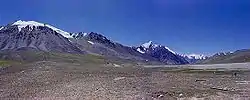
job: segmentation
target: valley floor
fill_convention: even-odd
[[[219,100],[241,99],[244,100],[250,99],[250,72],[247,70],[231,70],[233,71],[225,70],[210,69],[208,70],[193,69],[164,67],[155,68],[135,67],[115,67],[103,65],[94,65],[89,64],[85,65],[74,64],[45,61],[35,62],[35,63],[16,66],[1,69],[0,74],[0,100],[9,99],[22,99],[26,100],[31,99],[49,99],[53,100],[56,99],[60,100],[69,99],[102,100],[173,100],[177,99],[184,100],[194,99]]]

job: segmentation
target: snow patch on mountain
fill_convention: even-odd
[[[176,54],[174,51],[169,48],[165,46],[165,50],[166,49],[174,54]]]
[[[44,24],[33,21],[24,21],[20,20],[15,22],[11,25],[17,25],[20,32],[21,30],[21,29],[27,26],[30,26],[28,27],[33,28],[33,26],[37,27],[40,26],[44,26]]]
[[[215,55],[222,56],[230,55],[234,53],[235,52],[218,52],[220,53],[216,53]]]
[[[142,47],[147,48],[151,47],[149,46],[152,45],[152,41],[150,41],[141,45],[143,46]]]
[[[33,27],[37,27],[40,26],[45,27],[45,26],[52,29],[53,30],[67,38],[73,38],[69,33],[57,28],[53,26],[42,23],[41,23],[34,21],[24,21],[20,20],[15,22],[11,25],[17,25],[18,26],[18,30],[21,31],[21,29],[28,26],[32,29]]]
[[[84,33],[83,36],[87,36],[88,34],[89,33]]]
[[[191,59],[193,58],[198,59],[205,59],[207,58],[203,55],[195,54],[192,54],[188,55],[188,58]]]
[[[0,31],[1,30],[5,27],[0,27]]]
[[[153,44],[152,47],[155,48],[160,46],[157,44]]]
[[[93,45],[94,43],[91,41],[89,41],[87,42]]]
[[[72,37],[71,37],[69,33],[61,30],[57,28],[50,25],[45,25],[48,27],[54,30],[58,33],[59,33],[65,37],[68,38],[74,38]]]
[[[85,32],[80,32],[78,33],[70,33],[70,35],[76,39],[79,38],[85,37],[89,34]]]
[[[137,51],[143,54],[146,52],[143,51],[139,48],[137,48]]]
[[[180,56],[187,57],[189,59],[206,59],[207,57],[207,56],[199,54],[189,54],[187,55],[183,54],[179,54]]]

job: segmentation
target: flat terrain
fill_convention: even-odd
[[[153,68],[162,67],[175,67],[182,68],[197,69],[220,69],[235,70],[241,69],[246,70],[250,70],[250,63],[232,63],[230,64],[204,64],[188,65],[147,65],[143,67],[147,67]]]
[[[173,100],[177,99],[184,100],[200,99],[211,100],[232,100],[236,99],[243,100],[250,100],[250,70],[238,68],[234,69],[227,69],[210,67],[212,69],[200,68],[195,68],[188,66],[190,65],[178,67],[174,66],[162,67],[163,66],[156,67],[124,66],[108,64],[84,64],[60,62],[48,61],[39,61],[31,63],[13,65],[5,68],[1,68],[0,75],[0,100],[9,99],[22,99],[26,100],[33,99],[57,100],[72,99],[99,100]],[[223,65],[226,66],[230,66],[233,64]]]

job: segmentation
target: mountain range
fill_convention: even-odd
[[[161,45],[155,43],[151,41],[141,44],[143,45],[129,47],[113,41],[102,35],[94,32],[80,32],[76,33],[72,32],[66,32],[62,30],[51,25],[46,24],[33,21],[22,21],[20,20],[13,23],[0,27],[0,51],[5,51],[12,52],[23,51],[21,50],[29,51],[56,52],[64,53],[83,54],[90,54],[102,56],[112,59],[116,59],[116,58],[136,61],[144,63],[153,64],[192,64],[197,62],[202,63],[208,63],[213,60],[214,56],[210,57],[207,57],[203,55],[198,55],[194,54],[188,55],[179,54],[175,52],[166,46]]]
[[[237,63],[250,62],[250,49],[241,49],[243,50],[238,50],[234,52],[218,53],[217,53],[214,55],[204,60],[198,62],[196,63],[207,64],[213,64],[228,63]]]

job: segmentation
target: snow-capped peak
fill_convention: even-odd
[[[19,20],[15,22],[11,25],[17,25],[20,32],[21,30],[21,29],[29,25],[31,27],[36,26],[34,27],[40,26],[44,26],[44,24],[33,21],[25,21]]]
[[[188,55],[184,55],[190,59],[206,59],[206,56],[199,54],[190,54]]]
[[[149,46],[153,44],[152,43],[154,42],[150,41],[148,42],[147,42],[143,44],[142,43],[142,47],[147,48],[151,47]]]
[[[36,27],[41,26],[45,27],[45,26],[52,29],[53,30],[67,38],[73,38],[69,33],[55,27],[44,23],[40,23],[35,21],[25,21],[19,20],[15,22],[11,25],[17,25],[20,32],[21,30],[21,29],[27,26],[30,26],[28,27],[33,28],[35,26]]]
[[[83,36],[87,36],[88,34],[89,33],[84,33]]]
[[[163,48],[169,51],[174,54],[176,54],[174,51],[169,48],[168,47],[157,44],[156,44],[151,41],[147,42],[141,45],[141,48],[138,48],[137,51],[141,53],[145,53],[145,51],[148,51],[146,50],[150,48],[154,50],[159,47],[162,48]]]

